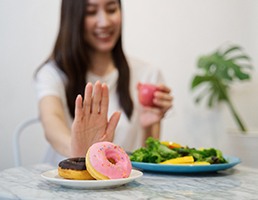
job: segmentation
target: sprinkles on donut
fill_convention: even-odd
[[[93,144],[88,150],[86,156],[86,166],[88,171],[95,179],[100,180],[116,179],[125,178],[129,177],[130,174],[132,169],[131,161],[130,161],[129,157],[125,151],[119,146],[113,143],[109,142],[100,142]]]

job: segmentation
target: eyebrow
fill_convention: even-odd
[[[116,0],[109,0],[107,3],[107,5],[117,4],[116,3],[118,4],[118,1]],[[86,6],[95,6],[96,4],[95,3],[87,2]]]

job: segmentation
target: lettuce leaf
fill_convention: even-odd
[[[158,163],[174,158],[186,156],[193,156],[195,162],[196,161],[205,161],[210,163],[211,164],[227,163],[227,161],[223,156],[221,151],[217,149],[213,148],[201,149],[190,148],[186,146],[187,147],[175,148],[171,149],[165,145],[160,143],[160,141],[151,137],[149,137],[146,141],[146,147],[142,147],[134,151],[130,156],[130,160],[132,161],[139,162],[154,163]]]
[[[175,151],[160,143],[159,140],[157,140],[151,137],[149,137],[146,141],[146,147],[141,147],[141,148],[134,151],[130,156],[130,160],[133,161],[140,162],[153,163],[157,163],[170,159],[178,157],[178,153]]]

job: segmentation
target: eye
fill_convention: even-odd
[[[94,11],[87,11],[86,14],[88,16],[92,16],[96,14],[96,12]]]
[[[112,14],[116,12],[117,11],[117,7],[110,7],[112,8],[108,8],[107,11],[108,13]]]
[[[87,6],[86,8],[85,15],[90,16],[95,15],[97,13],[97,9],[92,6]]]
[[[115,13],[118,9],[119,8],[117,3],[111,3],[113,4],[109,4],[106,9],[107,12],[111,14]]]

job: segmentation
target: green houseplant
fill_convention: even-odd
[[[226,103],[235,121],[242,132],[242,133],[246,133],[247,129],[243,121],[234,106],[231,100],[230,95],[230,88],[234,82],[239,81],[244,81],[250,79],[250,72],[252,68],[250,60],[250,57],[245,54],[240,46],[234,45],[230,45],[225,48],[219,48],[215,51],[209,54],[205,55],[199,57],[197,64],[199,71],[193,78],[191,85],[191,90],[202,87],[203,90],[199,93],[195,100],[196,103],[199,103],[205,96],[207,99],[207,103],[210,108],[221,102]]]

